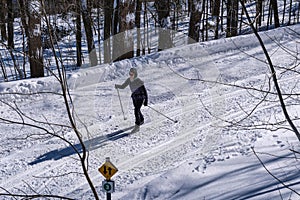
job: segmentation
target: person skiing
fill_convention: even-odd
[[[139,131],[140,127],[144,122],[144,118],[142,112],[141,114],[141,109],[142,105],[147,106],[148,104],[148,96],[144,83],[141,79],[137,77],[138,75],[136,68],[131,68],[129,72],[129,76],[122,85],[116,84],[115,83],[115,88],[118,89],[123,89],[127,87],[129,85],[131,92],[132,92],[131,97],[133,102],[134,108],[135,121],[135,125],[132,131],[131,130],[132,133],[137,132]]]

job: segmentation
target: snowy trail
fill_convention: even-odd
[[[125,61],[111,65],[105,65],[101,68],[83,70],[70,78],[71,92],[74,98],[74,105],[81,120],[87,125],[89,132],[81,129],[84,138],[91,141],[90,164],[90,174],[101,196],[105,195],[100,191],[100,182],[102,178],[97,170],[104,161],[105,157],[110,157],[113,163],[120,169],[114,178],[118,185],[118,190],[114,195],[118,197],[122,197],[129,185],[137,180],[147,177],[146,182],[187,161],[191,161],[195,169],[201,171],[203,167],[201,161],[197,162],[195,158],[199,161],[207,156],[218,154],[219,149],[226,149],[218,156],[226,158],[236,156],[240,150],[246,151],[253,142],[262,135],[250,135],[241,139],[236,135],[231,135],[221,128],[224,122],[212,118],[202,105],[204,105],[212,110],[213,114],[221,118],[236,120],[241,119],[247,112],[251,111],[255,102],[249,100],[247,91],[237,88],[231,88],[218,85],[186,80],[173,73],[169,68],[189,78],[201,78],[213,81],[219,78],[228,83],[243,85],[261,85],[265,83],[267,68],[258,60],[251,60],[238,50],[227,40],[231,47],[224,50],[224,41],[215,41],[202,46],[192,45],[183,49],[174,49],[131,61]],[[151,103],[159,110],[172,118],[177,119],[180,123],[174,124],[148,108],[143,108],[143,112],[148,120],[141,128],[140,132],[114,140],[109,140],[106,136],[120,129],[132,126],[132,120],[124,121],[120,111],[117,95],[113,88],[113,84],[122,82],[127,77],[128,69],[136,65],[149,91]],[[60,186],[55,193],[80,199],[90,195],[89,187],[80,175],[68,183],[57,183],[55,176],[65,172],[66,165],[76,172],[80,172],[75,154],[55,160],[48,160],[29,166],[12,174],[5,174],[6,177],[1,180],[0,187],[4,187],[9,190],[25,187],[21,180],[27,180],[31,177],[52,177],[44,180],[43,185],[38,185],[38,181],[30,179],[29,183],[42,193],[52,184]],[[33,147],[40,153],[39,149],[38,143],[32,146],[24,147],[19,151],[15,151],[5,158],[1,159],[1,163],[6,163],[10,160],[20,157],[19,154],[26,155],[22,163],[28,163],[28,158],[31,162],[35,155],[30,155]],[[124,101],[127,117],[133,117],[131,100],[127,91],[122,91],[121,95]],[[244,44],[249,52],[255,54],[258,49],[257,44],[250,44],[251,39]],[[285,85],[293,85],[295,77],[286,76],[280,80]],[[264,104],[259,106],[256,112],[267,110],[278,105],[272,104]],[[256,63],[251,66],[257,66],[257,70],[250,69],[244,66],[250,61]],[[236,111],[238,106],[243,106],[243,110]],[[239,99],[244,101],[239,104],[234,103]],[[100,144],[94,144],[97,138]],[[48,146],[50,152],[52,146]]]
[[[198,95],[194,95],[192,101],[187,96],[183,96],[180,98],[181,102],[188,101],[188,104],[184,104],[184,112],[181,107],[173,108],[173,110],[166,113],[167,115],[186,122],[193,122],[193,124],[179,123],[179,127],[183,130],[169,139],[156,143],[149,147],[139,147],[139,151],[133,153],[127,149],[127,151],[121,153],[117,149],[125,145],[131,144],[130,141],[138,142],[143,141],[148,137],[144,135],[156,135],[161,133],[156,129],[151,128],[152,125],[159,126],[158,120],[144,125],[142,129],[145,130],[125,138],[115,141],[101,149],[95,150],[96,157],[104,157],[108,155],[114,160],[116,165],[121,169],[118,173],[117,178],[119,182],[122,182],[122,176],[129,173],[137,177],[142,173],[155,175],[179,165],[183,161],[196,154],[204,156],[219,147],[220,144],[215,143],[220,139],[220,134],[216,134],[216,127],[213,125],[217,122],[211,122],[209,118],[205,121],[198,121],[194,119],[194,116],[202,116],[201,111],[194,108],[199,108],[200,104]],[[219,100],[218,99],[222,101],[224,97],[217,94],[212,94],[213,96],[201,100],[207,107]],[[226,94],[226,100],[231,101],[238,96],[243,99],[244,90],[240,89],[241,90],[233,90]],[[244,112],[251,111],[252,107],[248,107],[244,111],[236,112],[227,115],[226,118],[233,119],[245,114]],[[260,79],[266,75],[254,75],[244,80],[245,83],[251,80]],[[265,105],[256,110],[259,111],[273,107],[273,105]],[[231,141],[226,141],[221,145],[228,146],[232,145]],[[93,172],[91,177],[96,177],[99,172]],[[288,78],[281,81],[293,81],[292,78]],[[84,187],[84,185],[78,185],[77,189]],[[176,91],[180,94],[183,94],[183,91]],[[241,80],[238,84],[242,84]],[[213,98],[215,102],[211,102]],[[234,154],[237,152],[232,152],[230,153]]]
[[[117,178],[121,183],[123,174],[128,174],[131,170],[131,173],[136,173],[137,178],[142,173],[149,175],[152,174],[160,173],[179,165],[181,161],[186,160],[188,156],[195,154],[204,155],[212,151],[218,147],[215,142],[220,135],[207,135],[201,138],[207,143],[203,146],[203,141],[195,145],[193,150],[193,140],[199,140],[199,131],[204,130],[208,133],[213,130],[216,131],[216,127],[211,127],[215,122],[211,123],[201,122],[206,125],[198,125],[199,121],[192,118],[194,117],[186,118],[189,116],[202,116],[199,113],[195,112],[195,107],[199,107],[199,100],[193,98],[194,101],[184,105],[184,111],[180,108],[173,108],[173,110],[166,113],[168,115],[180,120],[184,118],[186,122],[194,121],[194,124],[181,124],[182,128],[182,132],[168,140],[156,143],[154,146],[147,148],[139,148],[143,149],[132,154],[130,151],[120,155],[118,150],[116,154],[111,154],[110,157],[113,158],[117,166],[119,166],[121,170],[117,176]],[[234,100],[238,95],[241,99],[245,99],[242,96],[245,91],[235,89],[225,94],[228,102]],[[136,135],[128,138],[123,138],[113,143],[120,143],[125,146],[131,139],[131,137],[137,137],[131,140],[139,142],[144,140],[147,136],[144,138],[141,132]],[[238,81],[239,84],[253,80],[264,81],[265,75],[263,74],[253,74],[249,77]],[[215,101],[217,96],[221,102],[225,99],[219,95],[212,94],[212,96],[202,99],[203,103],[209,106],[213,98]],[[225,117],[232,119],[239,117],[252,109],[251,107],[247,107],[244,111],[236,112],[230,114]],[[175,91],[181,95],[180,100],[183,102],[189,100],[183,95],[185,91]],[[160,134],[160,132],[150,128],[150,133],[146,133],[150,135]],[[261,107],[256,111],[267,109],[274,106],[272,105],[266,105]],[[228,146],[234,146],[231,141],[226,141],[221,145]],[[283,82],[288,81],[293,82],[293,77],[289,77],[281,81]],[[111,145],[112,149],[105,150],[105,152],[114,152],[114,145]],[[188,62],[194,63],[198,62],[199,58],[195,58],[195,61],[191,60]],[[142,128],[148,130],[147,128],[152,125],[147,124]],[[155,77],[150,80],[158,80],[160,76]],[[106,154],[98,154],[98,157],[104,157]],[[97,172],[91,174],[97,177]],[[152,74],[157,69],[155,69],[149,73]],[[194,91],[194,93],[198,93],[198,91]],[[123,144],[123,140],[127,140]],[[172,81],[172,78],[167,79]],[[169,87],[174,89],[174,86]],[[237,153],[233,151],[232,154]],[[118,145],[115,149],[119,148]],[[204,135],[206,133],[200,133]],[[180,160],[177,158],[183,158]],[[192,112],[196,113],[190,114]]]
[[[104,149],[96,150],[97,157],[104,157],[111,152],[110,157],[114,159],[116,165],[120,170],[117,176],[118,181],[122,183],[122,176],[131,172],[131,174],[138,176],[142,173],[154,175],[173,168],[173,167],[178,165],[183,161],[189,159],[191,155],[197,154],[205,156],[205,154],[215,150],[219,145],[215,143],[218,141],[220,135],[215,135],[216,128],[211,126],[215,123],[208,119],[206,122],[202,120],[202,125],[197,125],[197,121],[188,128],[183,124],[178,124],[184,127],[184,131],[181,132],[168,140],[157,143],[153,146],[148,148],[141,148],[142,150],[135,152],[133,156],[131,152],[124,152],[121,155],[116,149],[121,147],[115,145],[118,144],[127,145],[132,140],[137,142],[145,140],[145,134],[150,135],[161,134],[151,127],[151,123],[146,124],[141,128],[151,131],[142,131],[126,138],[119,139],[118,141],[111,142],[112,144],[104,147]],[[193,103],[187,106],[184,113],[180,113],[180,109],[176,109],[166,114],[177,118],[175,119],[181,118],[190,116],[186,121],[191,121],[193,117],[200,115],[199,110],[195,113],[195,107],[199,105],[199,101],[196,97]],[[236,90],[226,95],[228,99],[234,98],[238,94],[242,94],[245,92],[241,90]],[[229,118],[233,119],[245,113],[241,111],[239,111],[226,116]],[[198,144],[192,142],[201,135],[202,135],[202,141]],[[261,108],[257,111],[272,107],[272,105],[267,105]],[[211,100],[208,98],[203,100],[203,103],[208,104]],[[93,177],[97,177],[98,172],[91,173]],[[204,133],[199,134],[199,130],[205,130]],[[229,143],[223,143],[223,146],[230,145],[230,141]],[[78,188],[82,188],[85,185],[78,185]],[[207,135],[210,131],[213,135]],[[249,107],[247,111],[253,109]],[[97,153],[103,151],[106,153]],[[152,123],[156,125],[158,123]],[[112,153],[116,151],[116,154]]]

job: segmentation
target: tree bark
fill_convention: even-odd
[[[122,42],[118,34],[119,32],[119,23],[120,21],[119,16],[120,18],[119,9],[119,0],[114,0],[113,11],[112,31],[113,39],[112,43],[113,43],[112,57],[112,61],[117,61],[120,54],[119,51],[120,53],[119,45],[123,43]]]
[[[215,20],[216,25],[215,30],[215,39],[218,39],[219,37],[219,32],[220,16],[220,11],[221,3],[220,1],[222,0],[215,0],[214,3],[213,15]]]
[[[140,56],[141,54],[141,29],[140,31],[141,27],[141,18],[142,4],[142,0],[137,0],[136,4],[136,8],[135,23],[137,30],[137,45],[136,56]]]
[[[7,23],[8,39],[8,47],[11,49],[15,48],[14,47],[14,30],[13,32],[14,27],[13,22],[14,22],[13,5],[13,0],[7,0],[7,8],[8,14],[7,12],[7,17],[8,25]]]
[[[7,9],[6,4],[6,0],[0,0],[0,26],[1,40],[6,41],[7,39],[6,21]]]
[[[39,77],[44,77],[43,55],[43,52],[41,36],[41,4],[39,1],[33,0],[29,0],[27,1],[23,1],[25,2],[25,6],[26,18],[29,19],[27,24],[25,25],[25,29],[27,27],[28,50],[29,55],[30,69],[31,76],[32,78]],[[26,23],[26,19],[22,21]]]
[[[158,18],[159,32],[158,47],[158,51],[160,51],[166,49],[171,48],[173,45],[171,37],[170,28],[170,4],[169,0],[155,0],[155,5],[157,12]]]
[[[95,45],[93,37],[92,25],[92,21],[90,17],[90,14],[88,10],[87,3],[85,0],[82,0],[81,4],[82,8],[81,7],[82,11],[83,22],[85,30],[87,41],[88,49],[90,64],[92,66],[96,66],[98,63],[98,59],[97,57]]]
[[[16,70],[19,75],[19,78],[22,79],[24,78],[23,73],[16,61],[13,49],[14,49],[14,13],[13,4],[13,0],[7,0],[7,12],[8,10],[7,17],[7,24],[8,38],[7,42],[8,46],[8,49],[10,53],[12,61],[13,61],[15,70]]]
[[[203,11],[202,8],[203,8],[202,4],[202,0],[193,0],[191,3],[190,8],[191,6],[190,17],[189,25],[188,40],[188,44],[199,42],[200,32],[200,23]]]
[[[134,27],[135,23],[135,13],[134,15],[135,7],[135,1],[133,0],[126,0],[120,2],[120,23],[119,21],[120,27],[119,34],[123,41],[120,40],[120,44],[121,50],[118,60],[133,58],[134,54],[134,44],[132,31]]]
[[[263,12],[262,14],[263,8],[263,0],[256,0],[256,17],[257,15],[256,27],[260,27],[261,25],[262,18]]]
[[[270,3],[271,3],[274,14],[274,18],[275,28],[281,27],[280,26],[279,18],[278,9],[278,5],[277,0],[271,0]]]
[[[104,3],[104,44],[104,63],[108,63],[111,62],[111,46],[110,37],[112,33],[112,28],[113,10],[113,1],[111,0],[105,0]]]
[[[226,37],[228,37],[237,36],[238,32],[238,0],[228,0],[227,9],[227,26]]]
[[[212,11],[212,15],[218,17],[220,16],[220,8],[221,2],[220,1],[222,0],[213,0],[213,4],[212,7],[213,5]]]
[[[82,43],[81,45],[82,36],[81,27],[82,29],[81,22],[81,0],[77,0],[76,4],[76,49],[77,65],[78,67],[82,66]]]

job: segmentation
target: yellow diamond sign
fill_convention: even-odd
[[[98,169],[101,174],[108,180],[110,180],[110,179],[118,170],[109,160],[108,158],[105,163]]]

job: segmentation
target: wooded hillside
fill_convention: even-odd
[[[176,46],[226,37],[232,37],[251,32],[240,2],[245,2],[257,30],[264,30],[292,24],[299,23],[299,8],[300,2],[296,0],[251,0],[190,0],[186,1],[178,0],[60,0],[0,0],[0,60],[1,74],[0,81],[5,81],[30,77],[40,77],[50,74],[53,66],[72,67],[79,67],[86,63],[92,66],[103,63],[108,63],[132,57],[144,55]]]

